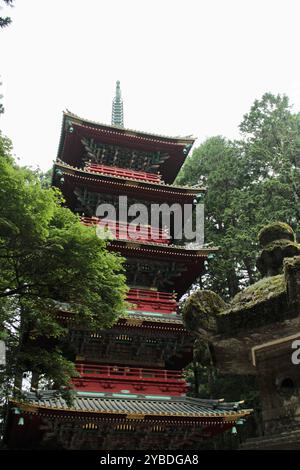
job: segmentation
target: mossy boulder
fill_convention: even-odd
[[[240,292],[233,298],[229,305],[228,309],[221,313],[225,313],[229,311],[235,311],[247,308],[251,308],[265,301],[278,296],[286,291],[286,286],[285,279],[283,275],[278,275],[264,278]]]
[[[292,228],[288,224],[281,222],[274,222],[263,227],[260,231],[258,235],[258,239],[261,247],[264,247],[276,240],[289,240],[295,243],[295,234]]]
[[[295,257],[287,259],[284,262],[284,270],[286,275],[292,272],[299,272],[300,274],[300,256],[295,256]]]
[[[274,222],[264,227],[259,233],[258,237],[262,250],[257,260],[256,265],[262,276],[275,276],[283,272],[283,259],[299,255],[300,255],[300,245],[296,241],[295,234],[292,228],[288,224],[281,222]]]
[[[242,330],[251,330],[262,326],[294,317],[297,313],[297,309],[300,304],[300,245],[295,240],[294,230],[287,224],[280,222],[275,222],[264,227],[259,234],[259,240],[262,247],[262,251],[257,261],[257,266],[264,278],[240,292],[227,304],[215,293],[211,291],[196,290],[186,301],[183,308],[183,318],[187,329],[197,334],[201,340],[209,342],[215,334],[224,334],[228,336],[238,333]]]
[[[209,343],[198,337],[195,341],[194,344],[193,357],[195,361],[199,362],[203,366],[211,366],[213,361],[210,348]]]
[[[218,333],[229,335],[237,333],[243,330],[249,330],[257,328],[264,325],[273,323],[294,316],[294,312],[288,308],[285,276],[282,273],[281,275],[266,277],[237,294],[232,300],[227,308],[222,311],[217,317],[217,325]]]
[[[275,240],[266,245],[259,256],[257,260],[256,265],[262,276],[269,276],[276,275],[283,272],[283,262],[285,258],[289,258],[300,255],[300,244],[290,240],[284,239]]]
[[[209,290],[201,290],[199,289],[190,296],[185,302],[183,309],[183,320],[187,329],[192,332],[206,336],[210,333],[216,332],[216,315],[227,307],[227,305],[219,295]]]
[[[300,304],[300,255],[292,258],[288,258],[284,260],[284,272],[287,285],[288,300],[291,305],[295,305],[298,311]]]

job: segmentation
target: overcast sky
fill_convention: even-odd
[[[229,138],[238,137],[238,124],[255,99],[267,91],[288,94],[296,112],[300,110],[300,0],[44,0],[16,0],[14,9],[4,8],[1,13],[10,13],[14,22],[7,28],[0,31],[0,70],[5,114],[0,117],[0,129],[13,140],[15,152],[21,163],[48,169],[56,156],[63,110],[67,109],[81,116],[110,124],[111,106],[116,80],[120,79],[124,106],[125,127],[169,135],[193,135],[198,138],[197,145],[209,136],[221,134]]]

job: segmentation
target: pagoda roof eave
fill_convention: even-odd
[[[178,265],[181,271],[179,275],[173,276],[172,281],[173,288],[177,293],[178,300],[182,296],[204,271],[204,262],[209,254],[213,252],[213,249],[207,250],[198,250],[175,249],[173,247],[153,245],[140,245],[136,243],[117,240],[113,240],[108,247],[111,250],[119,253],[127,259],[129,263],[131,259],[136,260],[140,259],[149,260],[151,262],[171,262]],[[188,266],[187,271],[185,268]]]
[[[90,126],[101,129],[111,130],[117,133],[130,135],[136,137],[144,138],[154,140],[165,141],[185,145],[194,143],[197,138],[191,135],[187,136],[175,136],[175,137],[159,134],[146,132],[112,125],[105,124],[100,122],[84,118],[83,118],[68,110],[63,111],[63,116],[64,120],[68,118],[75,122],[79,124]]]
[[[179,195],[188,196],[192,198],[197,196],[199,194],[206,192],[206,187],[192,188],[185,186],[176,186],[172,185],[140,180],[118,176],[103,174],[101,174],[72,166],[60,160],[57,160],[54,166],[59,168],[66,174],[85,178],[89,181],[99,182],[97,183],[106,182],[111,182],[122,186],[126,185],[126,189],[130,185],[131,187],[135,187],[142,191],[146,189],[166,193],[168,192],[172,194],[176,193]]]
[[[102,392],[75,392],[72,405],[68,406],[66,402],[58,392],[53,391],[44,393],[42,391],[39,396],[31,392],[25,393],[25,401],[10,401],[10,406],[20,408],[24,413],[44,415],[60,414],[71,417],[86,416],[97,418],[108,417],[114,417],[128,419],[134,418],[144,420],[156,418],[157,419],[172,418],[183,421],[196,420],[210,420],[222,422],[233,422],[250,414],[253,410],[245,409],[246,410],[239,409],[239,403],[225,403],[221,400],[206,400],[187,397],[161,396],[130,394],[118,394]]]
[[[175,330],[179,330],[183,331],[186,335],[190,335],[184,327],[182,319],[180,315],[175,315],[163,314],[159,316],[153,312],[147,312],[143,313],[140,311],[130,311],[122,316],[118,317],[114,324],[110,327],[113,328],[117,327],[134,328],[134,327],[150,329],[154,326],[163,330],[170,329]],[[64,308],[57,311],[57,318],[60,318],[65,321],[71,321],[74,319],[74,315],[71,309]]]
[[[109,246],[115,248],[120,249],[122,254],[122,250],[131,250],[134,252],[140,251],[144,254],[154,255],[165,255],[166,257],[171,256],[176,256],[184,259],[188,258],[192,261],[199,259],[205,259],[211,254],[215,253],[220,249],[216,247],[193,249],[188,249],[181,246],[171,245],[165,245],[145,242],[141,242],[122,240],[117,239],[109,241]]]
[[[183,322],[181,318],[175,318],[170,315],[157,316],[145,313],[139,313],[131,312],[129,315],[128,313],[123,317],[119,317],[115,325],[114,326],[129,328],[134,327],[138,327],[144,329],[148,329],[154,327],[156,329],[167,330],[182,331],[186,335],[191,335],[185,328]],[[167,316],[172,318],[166,318]]]
[[[161,175],[166,182],[172,183],[176,177],[190,150],[196,139],[192,136],[182,137],[171,137],[159,135],[127,129],[115,126],[111,126],[84,119],[68,111],[63,113],[63,117],[59,144],[58,148],[57,157],[70,163],[79,165],[82,160],[82,138],[92,139],[100,142],[134,150],[141,150],[151,152],[165,152],[170,157],[158,164]],[[71,134],[68,129],[72,129]]]

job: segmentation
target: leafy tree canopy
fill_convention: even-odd
[[[255,264],[259,249],[257,235],[262,227],[271,222],[278,221],[288,222],[300,235],[300,115],[293,112],[286,96],[265,93],[260,100],[256,100],[240,125],[241,140],[231,141],[219,136],[209,138],[197,148],[187,160],[177,179],[179,184],[194,185],[200,182],[208,187],[205,199],[205,231],[207,240],[220,247],[220,251],[209,261],[208,272],[202,279],[202,287],[213,290],[225,299],[232,297],[243,287],[256,281],[258,276]],[[203,349],[210,350],[204,343],[200,349],[196,342],[194,363],[187,371],[193,385],[193,393],[200,397],[211,397],[222,396],[229,400],[244,398],[247,406],[253,407],[255,411],[244,431],[246,437],[255,435],[261,427],[261,421],[258,388],[257,384],[249,377],[221,376],[222,371],[216,371]],[[222,437],[222,441],[215,443],[216,448],[228,448],[232,444]]]
[[[123,272],[123,260],[119,255],[109,252],[106,248],[106,242],[97,237],[94,229],[83,226],[76,215],[62,205],[62,197],[58,190],[52,188],[42,189],[39,175],[25,168],[18,168],[10,155],[11,147],[9,140],[0,137],[0,322],[2,326],[0,337],[6,340],[8,348],[8,365],[2,379],[9,382],[12,377],[21,377],[24,371],[30,371],[55,383],[56,387],[67,386],[74,371],[73,364],[63,357],[62,351],[65,345],[68,325],[58,320],[57,312],[61,309],[72,312],[73,322],[87,327],[93,331],[110,326],[117,316],[123,313],[125,306],[124,298],[127,289]]]
[[[204,286],[213,290],[225,298],[233,296],[241,288],[257,279],[255,264],[257,253],[257,234],[264,225],[273,221],[280,220],[288,223],[300,234],[300,115],[292,112],[288,98],[284,96],[265,93],[260,100],[256,100],[250,110],[244,117],[240,127],[242,138],[238,141],[230,141],[223,137],[218,136],[210,138],[200,145],[187,160],[177,179],[178,183],[194,185],[200,182],[206,184],[208,188],[205,200],[206,222],[206,240],[220,247],[220,251],[210,263],[208,276],[203,279]]]
[[[4,112],[4,107],[2,103],[0,102],[0,114],[3,114]],[[0,92],[0,100],[4,97],[3,96]],[[0,83],[0,87],[2,85],[1,81]]]
[[[9,17],[0,17],[0,28],[2,28],[8,26],[11,22],[11,18]],[[14,0],[2,0],[6,5],[13,6]]]

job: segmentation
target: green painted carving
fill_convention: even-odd
[[[154,151],[150,152],[141,150],[135,150],[127,148],[95,141],[92,139],[83,138],[81,142],[85,150],[85,156],[83,157],[83,161],[107,165],[112,165],[120,168],[124,168],[155,173],[157,172],[157,168],[169,158],[169,156],[166,152]]]

